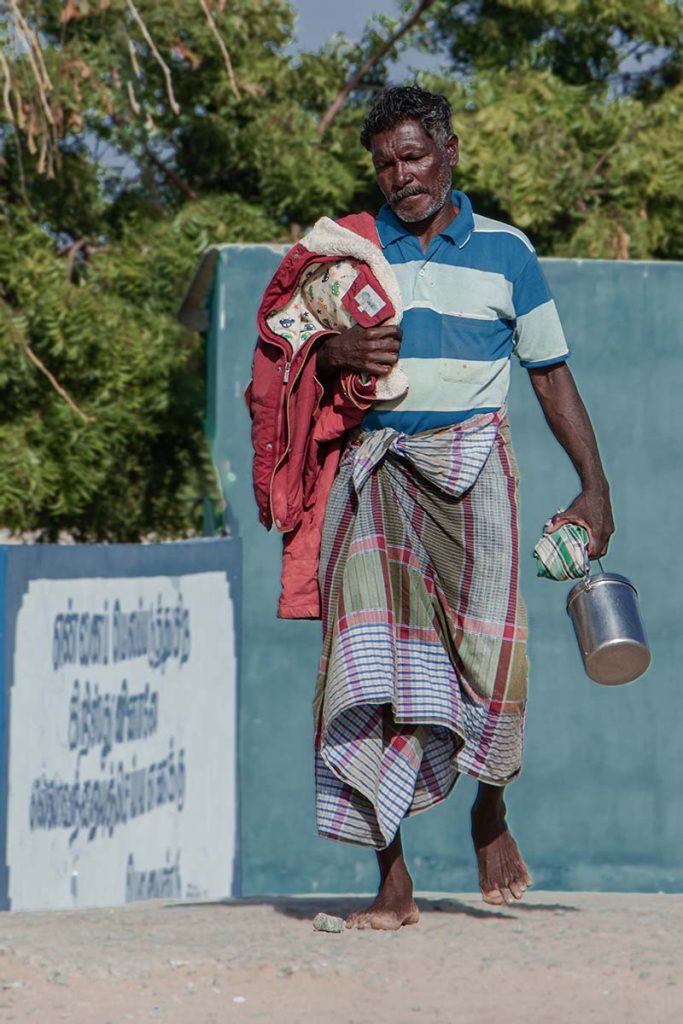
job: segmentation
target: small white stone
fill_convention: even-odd
[[[313,921],[313,926],[316,931],[335,933],[339,933],[344,932],[345,924],[342,918],[322,913],[318,913]]]

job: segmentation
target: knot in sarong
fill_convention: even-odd
[[[503,406],[499,411],[479,415],[447,427],[414,435],[405,434],[389,427],[366,432],[358,437],[353,448],[353,464],[352,479],[355,491],[359,494],[371,475],[390,452],[409,462],[424,477],[444,492],[455,497],[460,497],[474,484],[490,454],[500,426],[507,413]]]

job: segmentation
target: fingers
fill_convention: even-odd
[[[609,543],[609,537],[599,544],[598,543],[589,546],[589,557],[596,559],[601,559],[607,554]]]
[[[376,376],[386,376],[398,360],[402,333],[398,325],[382,325],[366,329],[357,325],[327,340],[323,360],[323,366],[328,365],[335,370],[350,370],[369,373]]]
[[[373,376],[380,377],[387,376],[391,371],[392,365],[376,363],[369,363],[362,368],[361,372],[368,373]]]
[[[604,528],[595,531],[584,518],[578,515],[562,513],[555,516],[546,526],[546,533],[553,533],[565,525],[572,524],[581,526],[588,532],[589,538],[588,550],[589,558],[596,559],[604,557],[607,552],[613,529],[608,530]]]
[[[569,515],[565,513],[561,513],[555,515],[546,526],[547,533],[553,533],[565,525],[573,524],[581,526],[587,530],[590,539],[592,536],[592,530],[586,521],[581,517],[577,515]]]
[[[371,362],[374,365],[379,366],[386,372],[398,362],[398,353],[390,352],[380,351],[376,352],[368,353],[367,358],[368,366]]]
[[[402,336],[402,329],[397,325],[391,325],[384,324],[377,326],[363,329],[365,337],[369,339],[392,339],[400,343]]]
[[[388,339],[369,339],[362,347],[361,352],[369,357],[391,356],[395,360],[397,359],[400,351],[400,343],[394,340]]]
[[[363,352],[369,356],[376,357],[387,355],[396,360],[400,351],[400,343],[394,340],[388,339],[370,339],[363,346]]]
[[[400,344],[397,340],[389,338],[366,339],[363,349],[356,357],[356,365],[359,370],[370,373],[376,376],[386,376],[399,359]]]
[[[361,358],[364,364],[363,369],[375,375],[382,376],[387,375],[398,361],[400,349],[400,342],[394,338],[389,337],[385,338],[371,338],[367,340],[366,349]]]

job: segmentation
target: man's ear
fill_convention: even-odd
[[[459,158],[459,143],[457,135],[452,134],[446,142],[446,147],[448,154],[450,167],[454,167],[457,165]]]

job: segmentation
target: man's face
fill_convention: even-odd
[[[457,137],[452,136],[441,147],[424,130],[418,121],[411,119],[372,137],[371,150],[378,184],[391,208],[400,220],[407,223],[416,223],[427,219],[443,207],[451,195],[452,169],[457,163],[458,157]]]

